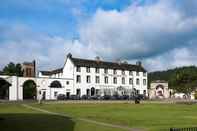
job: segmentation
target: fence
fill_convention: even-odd
[[[197,131],[197,127],[193,127],[191,128],[170,128],[170,131]]]

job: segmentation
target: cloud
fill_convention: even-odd
[[[197,16],[196,14],[190,17],[191,12],[189,13],[181,9],[185,8],[191,10],[196,9],[197,5],[193,0],[181,3],[180,1],[175,1],[180,4],[176,6],[173,5],[174,0],[161,0],[156,3],[141,6],[132,5],[122,11],[113,10],[107,11],[101,9],[97,10],[96,14],[83,26],[80,29],[80,34],[82,42],[92,47],[93,51],[97,54],[106,58],[111,59],[118,59],[116,58],[127,59],[148,58],[159,55],[163,53],[168,52],[176,48],[181,48],[188,45],[197,35]],[[188,4],[188,3],[192,1],[194,5]],[[187,8],[182,5],[187,4],[188,6]]]
[[[145,67],[150,71],[161,70],[174,67],[194,64],[197,65],[196,59],[197,55],[197,44],[196,46],[197,38],[197,12],[196,10],[197,4],[196,0],[185,1],[173,0],[152,0],[143,4],[141,0],[140,0],[124,9],[118,10],[105,10],[99,7],[94,15],[86,15],[88,9],[83,5],[85,1],[75,2],[70,5],[70,0],[58,0],[57,5],[58,5],[62,2],[63,6],[65,7],[69,6],[73,14],[79,22],[79,27],[76,32],[79,32],[79,39],[74,41],[57,34],[49,35],[45,32],[42,32],[35,29],[27,24],[7,24],[4,22],[0,22],[0,60],[1,58],[0,68],[1,68],[10,61],[19,62],[29,61],[36,59],[38,64],[38,68],[43,70],[62,67],[67,53],[70,52],[76,57],[87,58],[92,58],[98,55],[107,60],[123,59],[133,63],[137,60],[143,60]],[[52,1],[48,0],[49,3],[45,5],[44,10],[51,10],[50,2]],[[35,1],[36,6],[36,10],[42,10],[40,7],[39,1]],[[28,7],[30,3],[25,3],[23,0],[19,2],[24,2],[21,6]],[[65,31],[70,32],[66,28]],[[64,30],[64,29],[61,25],[61,29]]]
[[[85,47],[77,40],[74,41],[65,39],[63,37],[55,36],[50,36],[36,32],[34,32],[28,27],[24,25],[12,25],[14,26],[10,26],[4,27],[6,26],[0,26],[1,31],[0,33],[2,34],[0,38],[0,57],[1,61],[0,66],[1,68],[9,62],[13,61],[14,62],[18,62],[31,61],[34,59],[36,60],[38,64],[38,68],[43,70],[62,67],[66,56],[68,52],[72,52],[75,56],[82,57],[86,57],[90,56],[92,52],[86,47]]]
[[[180,48],[176,48],[170,51],[166,52],[161,55],[145,59],[144,60],[144,65],[148,70],[149,72],[159,70],[164,70],[173,68],[178,67],[184,66],[197,65],[197,60],[196,62],[197,56],[197,48],[196,44],[197,40],[190,42],[190,44],[188,46]]]

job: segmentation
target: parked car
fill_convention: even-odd
[[[66,95],[62,94],[60,94],[57,96],[57,100],[66,100]]]
[[[80,100],[81,99],[80,96],[76,95],[70,95],[70,100]]]

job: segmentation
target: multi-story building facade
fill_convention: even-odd
[[[142,94],[147,95],[147,72],[142,66],[140,62],[134,65],[129,64],[125,62],[124,63],[118,62],[108,62],[101,60],[98,58],[94,60],[90,60],[78,58],[74,58],[71,54],[68,54],[65,61],[63,68],[58,69],[50,71],[39,71],[37,76],[29,76],[29,75],[21,77],[13,76],[8,76],[0,75],[0,80],[10,83],[9,84],[8,94],[9,100],[20,100],[33,98],[32,99],[40,98],[40,95],[43,99],[52,100],[57,99],[58,95],[62,94],[68,97],[72,95],[76,95],[80,97],[84,95],[88,96],[92,96],[117,95],[131,95],[135,89],[138,94]],[[31,86],[32,85],[30,90],[35,92],[28,97],[28,86],[31,82]]]
[[[134,88],[136,90],[138,94],[143,94],[147,95],[147,73],[139,61],[138,64],[134,65],[118,62],[107,62],[100,60],[97,56],[97,60],[90,60],[78,58],[74,58],[71,54],[68,54],[66,60],[65,64],[63,68],[51,71],[40,71],[39,73],[39,77],[51,78],[68,79],[72,79],[73,81],[73,86],[72,90],[69,91],[69,94],[72,94],[80,96],[85,95],[91,96],[100,95],[112,95],[116,93],[122,94],[123,95],[125,94],[130,95],[130,94]]]

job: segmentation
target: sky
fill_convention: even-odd
[[[183,66],[193,65],[197,65],[197,0],[1,0],[0,9],[0,69],[10,62],[20,62],[36,60],[38,69],[41,70],[49,70],[62,67],[64,64],[66,56],[69,52],[75,57],[93,59],[97,56],[104,60],[111,61],[123,60],[133,64],[137,61],[142,61],[143,65],[149,72],[153,71],[162,70]]]

